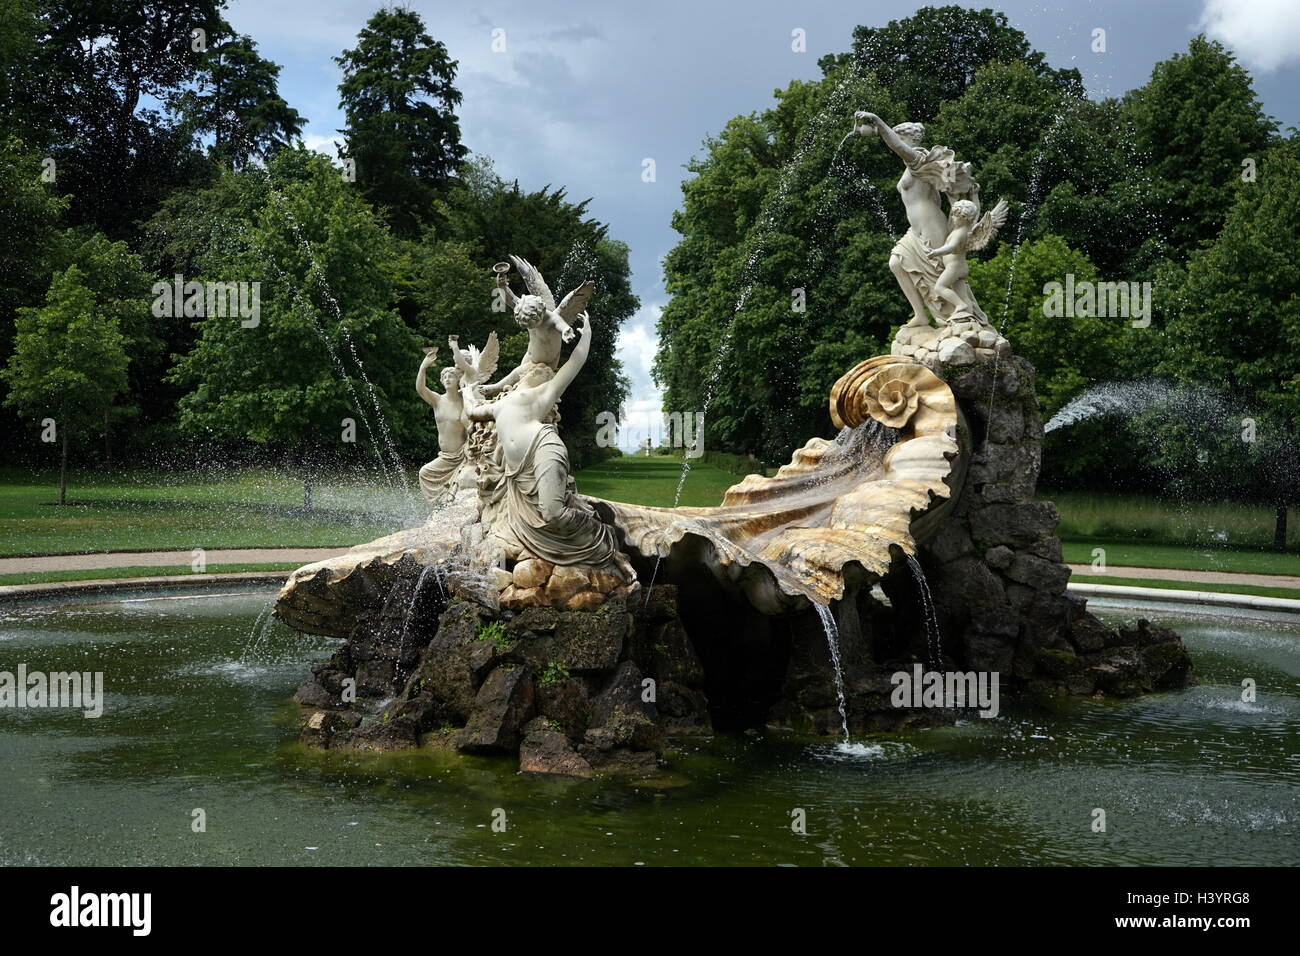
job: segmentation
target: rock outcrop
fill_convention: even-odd
[[[403,582],[375,613],[363,615],[350,640],[298,690],[297,701],[310,708],[302,739],[311,746],[362,751],[424,747],[478,754],[516,754],[524,771],[586,777],[597,772],[654,769],[664,735],[712,733],[707,701],[701,691],[704,674],[677,617],[675,588],[658,586],[648,602],[638,593],[634,607],[626,595],[618,595],[591,611],[536,606],[501,614],[460,596],[414,591],[418,573],[395,564]],[[407,641],[392,642],[394,607],[404,600],[414,601],[425,624],[406,631]],[[358,691],[353,700],[341,694],[350,678]],[[375,660],[392,663],[376,671]]]

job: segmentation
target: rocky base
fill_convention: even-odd
[[[1094,696],[1128,696],[1192,684],[1192,664],[1178,634],[1145,622],[1114,629],[1087,612],[1084,599],[1069,594],[1053,504],[1034,500],[1043,434],[1031,365],[994,347],[993,360],[937,366],[961,405],[965,474],[952,508],[918,550],[915,566],[899,557],[879,583],[861,576],[832,607],[846,701],[842,716],[825,626],[814,609],[766,615],[706,574],[684,574],[655,586],[647,601],[642,585],[605,572],[559,567],[533,559],[477,575],[451,562],[422,563],[412,556],[377,556],[342,579],[346,601],[317,599],[309,588],[294,606],[296,617],[347,641],[299,687],[296,698],[307,709],[301,739],[312,746],[361,751],[426,748],[477,754],[517,754],[521,771],[575,776],[654,769],[667,737],[766,725],[828,735],[869,732],[952,721],[954,710],[896,706],[894,675],[914,669],[997,675],[1000,696],[1051,693]],[[648,560],[636,567],[645,582],[654,570]]]
[[[931,367],[968,365],[1010,355],[1009,342],[987,323],[971,317],[941,327],[903,325],[896,334],[891,354],[906,356]]]
[[[536,606],[498,618],[480,604],[454,596],[430,620],[434,623],[409,675],[382,687],[367,682],[362,698],[351,702],[338,692],[348,668],[383,643],[383,614],[374,633],[358,633],[300,687],[295,699],[313,709],[305,719],[302,740],[312,746],[359,751],[382,751],[413,748],[448,749],[471,754],[518,754],[521,771],[583,777],[598,773],[654,770],[665,735],[712,733],[708,705],[700,689],[704,673],[677,616],[674,588],[658,587],[647,607],[617,594],[593,612]],[[375,698],[397,694],[379,709]]]
[[[933,599],[946,657],[969,669],[999,672],[1003,680],[1058,688],[1077,695],[1127,695],[1191,684],[1191,662],[1177,633],[1141,622],[1134,629],[1112,629],[1087,612],[1084,600],[1065,591],[1070,576],[1055,531],[1060,516],[1052,503],[1034,500],[1043,432],[1030,364],[1010,355],[995,363],[945,369],[945,375],[965,414],[971,433],[972,455],[963,491],[953,512],[919,553]],[[921,613],[911,588],[886,586],[896,605]]]

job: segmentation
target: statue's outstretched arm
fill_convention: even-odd
[[[494,396],[498,394],[508,387],[516,383],[520,378],[523,366],[522,365],[517,367],[497,382],[493,384],[483,386],[481,390],[485,396]]]
[[[569,358],[550,381],[541,387],[547,391],[543,393],[548,407],[552,406],[559,401],[564,392],[576,377],[586,361],[590,350],[592,335],[592,322],[584,315],[579,317],[581,325],[578,335],[578,343],[574,348]]]
[[[867,112],[858,112],[857,118],[873,123],[878,133],[887,146],[894,152],[906,163],[915,162],[921,151],[905,143],[891,127],[877,115]]]
[[[416,381],[416,393],[429,405],[436,408],[440,399],[439,395],[427,387],[426,374],[428,369],[436,359],[436,349],[427,353],[417,372]]]
[[[466,417],[471,421],[479,422],[495,420],[494,411],[492,404],[481,399],[473,386],[466,385],[461,388],[461,395]]]

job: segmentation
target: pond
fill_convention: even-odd
[[[1141,615],[1181,631],[1193,655],[1199,686],[1125,702],[1073,700],[1055,707],[1005,701],[998,719],[972,718],[950,727],[857,739],[850,755],[821,740],[773,733],[714,737],[669,750],[664,774],[649,783],[541,778],[518,773],[514,760],[423,753],[374,757],[306,750],[296,743],[298,708],[289,698],[310,664],[328,657],[333,641],[296,634],[266,617],[274,592],[262,589],[216,594],[141,593],[0,607],[0,671],[103,671],[106,691],[102,718],[67,709],[0,709],[0,865],[716,864],[870,865],[1185,864],[1291,865],[1296,857],[1300,801],[1300,620],[1151,605]],[[1137,611],[1093,602],[1092,609],[1111,620],[1135,618]],[[1254,703],[1241,700],[1246,678],[1257,687]],[[1106,832],[1094,832],[1095,809],[1105,810]],[[193,832],[196,809],[206,821],[206,832]],[[806,834],[793,832],[792,819],[806,818]]]

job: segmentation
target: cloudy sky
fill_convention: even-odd
[[[855,24],[880,25],[913,12],[918,3],[881,0],[869,3],[760,0],[657,0],[651,4],[605,0],[498,0],[494,2],[416,0],[403,4],[420,12],[432,37],[443,41],[459,64],[462,140],[472,151],[492,157],[500,174],[530,189],[563,184],[573,199],[592,198],[591,211],[630,246],[633,284],[643,309],[621,329],[620,354],[633,385],[629,421],[644,430],[660,403],[648,371],[655,346],[655,322],[664,299],[661,262],[676,239],[669,218],[679,203],[683,166],[730,117],[767,107],[773,90],[796,78],[816,78],[821,54],[848,50]],[[1253,73],[1265,108],[1287,128],[1300,123],[1300,2],[1293,0],[1103,0],[1043,3],[986,0],[966,6],[999,8],[1056,67],[1078,67],[1093,96],[1118,95],[1146,81],[1154,63],[1186,48],[1189,38],[1202,30],[1229,46]],[[280,92],[308,121],[307,145],[332,153],[342,119],[338,106],[339,72],[331,57],[348,47],[381,0],[230,0],[228,19],[236,29],[255,38],[263,55],[282,65]],[[1106,53],[1091,52],[1092,30],[1106,29]],[[793,52],[790,35],[797,29],[805,31],[807,52]],[[656,161],[657,181],[642,182],[642,165],[646,158]],[[493,52],[493,36],[504,37],[505,51]]]

